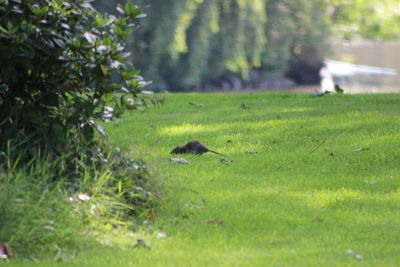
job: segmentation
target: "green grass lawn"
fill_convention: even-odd
[[[143,158],[152,168],[155,176],[162,180],[167,190],[163,198],[161,210],[140,231],[116,240],[113,248],[100,248],[79,255],[74,261],[60,262],[60,266],[175,266],[400,266],[400,95],[348,95],[326,96],[314,98],[308,95],[281,93],[240,94],[170,94],[163,106],[141,113],[127,113],[124,121],[106,126],[111,142],[123,148],[132,150],[131,156]],[[183,155],[191,164],[179,166],[168,161],[172,148],[191,140],[199,140],[211,149],[223,153],[225,157],[209,153],[200,156]],[[131,249],[138,239],[144,239],[152,249]],[[190,102],[205,104],[201,108],[188,104]],[[167,233],[165,238],[157,238],[158,232]],[[241,103],[246,103],[250,109],[240,108]],[[14,265],[27,264],[17,260]],[[244,151],[256,151],[256,154],[248,154]],[[54,264],[49,260],[45,265]]]

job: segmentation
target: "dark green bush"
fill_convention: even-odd
[[[142,161],[130,159],[118,150],[111,147],[96,132],[103,136],[107,135],[98,122],[115,120],[127,109],[138,109],[145,104],[140,92],[145,83],[132,66],[132,58],[125,50],[125,40],[135,26],[136,20],[144,15],[131,3],[117,7],[120,17],[100,14],[93,9],[88,0],[0,0],[0,197],[0,242],[6,241],[19,252],[33,251],[46,252],[79,242],[80,235],[94,220],[96,224],[117,226],[123,220],[133,222],[131,215],[146,215],[153,206],[155,199],[149,172]],[[68,200],[79,192],[92,196],[91,200],[76,213],[77,204]],[[95,213],[91,212],[93,206],[99,207]],[[158,99],[152,98],[153,104],[157,104]]]
[[[135,100],[143,81],[131,64],[130,54],[124,51],[125,40],[135,26],[135,20],[143,14],[131,3],[118,7],[121,17],[100,14],[93,9],[87,0],[0,0],[0,148],[4,151],[8,141],[12,139],[15,146],[28,147],[26,158],[33,157],[38,150],[44,150],[57,155],[74,148],[90,145],[94,140],[96,130],[102,135],[107,135],[95,119],[108,121],[120,116],[126,107],[135,107],[141,103]],[[131,95],[132,99],[128,101],[126,95]]]
[[[137,94],[145,83],[132,66],[130,54],[125,51],[125,40],[135,26],[135,21],[144,14],[129,2],[123,7],[118,5],[117,9],[121,16],[103,15],[95,11],[87,0],[72,0],[68,1],[52,0],[0,0],[0,94],[0,151],[6,152],[7,160],[18,161],[21,165],[40,155],[45,155],[46,160],[55,160],[60,163],[51,170],[55,181],[61,177],[69,179],[69,189],[76,190],[80,188],[84,173],[89,170],[93,177],[96,172],[109,170],[113,173],[112,179],[108,179],[106,186],[113,188],[119,183],[119,190],[130,204],[142,206],[147,202],[149,191],[139,192],[147,181],[148,172],[143,162],[130,159],[108,147],[106,143],[95,139],[95,132],[106,135],[97,120],[109,121],[121,115],[126,108],[137,108],[144,104],[143,98]],[[0,153],[0,159],[5,160]]]

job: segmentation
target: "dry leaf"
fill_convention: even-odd
[[[88,201],[92,198],[87,194],[85,193],[79,193],[77,196],[78,200],[83,201]]]
[[[152,213],[149,213],[146,215],[149,220],[155,220],[156,219],[156,215],[155,217]]]
[[[229,165],[231,165],[233,161],[232,160],[220,159],[219,162],[225,165],[231,166]]]
[[[170,158],[169,161],[173,163],[180,164],[189,164],[189,161],[185,160],[187,159],[181,158]]]
[[[354,258],[359,260],[363,259],[363,256],[360,254],[356,254],[355,253]]]
[[[6,259],[4,260],[10,259],[13,255],[10,248],[7,243],[0,243],[0,259]]]
[[[221,219],[217,218],[213,219],[210,219],[205,222],[208,224],[217,224],[219,225],[223,223],[223,221]]]
[[[163,238],[167,237],[167,234],[164,232],[158,232],[157,234],[157,238]]]
[[[86,193],[77,193],[75,194],[70,197],[69,198],[70,201],[81,201],[83,202],[91,200],[91,196],[90,196]]]

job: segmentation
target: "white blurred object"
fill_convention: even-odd
[[[158,232],[157,234],[157,238],[163,238],[167,237],[167,234],[163,232]]]
[[[397,75],[397,70],[390,68],[384,68],[372,66],[362,65],[358,65],[345,62],[341,61],[331,60],[325,60],[326,70],[332,75],[341,77],[346,76],[350,76],[358,74],[382,75],[388,75],[393,76]],[[322,67],[321,72],[323,68]]]
[[[321,68],[319,73],[321,80],[321,91],[324,92],[332,92],[334,89],[335,85],[332,74],[328,68],[329,67],[323,67]]]
[[[89,194],[83,193],[78,193],[76,194],[75,194],[70,197],[69,198],[70,201],[87,201],[91,200],[91,196],[87,195]]]

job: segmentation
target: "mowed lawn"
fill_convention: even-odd
[[[131,156],[143,158],[153,169],[154,176],[166,186],[161,208],[132,238],[132,247],[137,239],[144,239],[152,249],[126,247],[122,249],[116,244],[113,248],[95,250],[79,255],[74,261],[60,264],[83,266],[400,266],[400,95],[343,95],[316,97],[304,94],[278,93],[192,94],[169,94],[164,105],[141,113],[129,111],[123,121],[105,126],[112,143],[131,151]],[[209,148],[225,155],[224,157],[210,153],[200,155],[183,155],[191,164],[179,165],[167,161],[174,156],[168,153],[176,146],[191,140],[199,140]],[[204,104],[201,108],[188,103]]]

